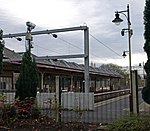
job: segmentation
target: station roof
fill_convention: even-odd
[[[38,56],[32,54],[32,57],[34,57],[36,61],[36,62],[40,68],[41,67],[46,68],[50,66],[56,67],[60,67],[62,69],[69,70],[73,70],[79,72],[84,72],[84,65],[82,64],[78,64],[74,62],[68,62],[64,60],[51,60],[53,59],[45,60],[47,59],[43,60],[38,59]],[[123,76],[118,73],[114,71],[107,68],[101,67],[95,67],[89,66],[90,75],[91,74],[95,74],[105,76],[113,77],[117,77],[121,78]],[[4,60],[2,61],[7,62],[21,62],[22,60],[23,52],[18,53],[11,50],[7,48],[4,48]]]

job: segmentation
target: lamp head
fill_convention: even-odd
[[[117,12],[116,11],[115,18],[115,19],[111,21],[117,25],[119,25],[123,20],[119,17],[119,13]]]
[[[55,38],[59,37],[55,34],[53,34],[51,35]]]
[[[22,38],[19,37],[15,38],[19,41],[22,41]]]
[[[125,32],[122,28],[121,33],[121,35],[124,36]]]
[[[124,59],[127,55],[126,56],[126,51],[123,51],[122,57],[123,55]]]

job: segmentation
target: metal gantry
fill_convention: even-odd
[[[89,28],[86,26],[80,26],[78,27],[72,27],[68,28],[56,29],[50,30],[36,31],[30,31],[31,36],[32,35],[36,35],[49,34],[63,32],[75,31],[82,30],[84,31],[84,54],[70,55],[56,56],[50,57],[52,56],[47,56],[39,58],[40,59],[55,59],[53,58],[61,59],[66,58],[64,59],[71,58],[84,58],[84,63],[85,67],[84,72],[84,79],[85,85],[84,83],[85,92],[88,93],[89,91]],[[21,33],[7,34],[3,35],[2,38],[15,38],[19,37],[26,36],[28,32],[23,32],[25,33]]]

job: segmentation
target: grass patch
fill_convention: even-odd
[[[121,118],[117,120],[108,126],[108,131],[150,131],[150,116],[137,116],[131,115],[133,116],[129,116],[122,118]]]

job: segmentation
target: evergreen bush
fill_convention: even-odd
[[[18,98],[20,100],[25,100],[27,98],[35,98],[37,93],[37,88],[39,80],[39,71],[36,65],[35,59],[32,59],[31,55],[30,57],[30,52],[28,51],[26,51],[23,56],[20,72],[19,78],[18,79],[16,83],[16,93],[15,98]]]

